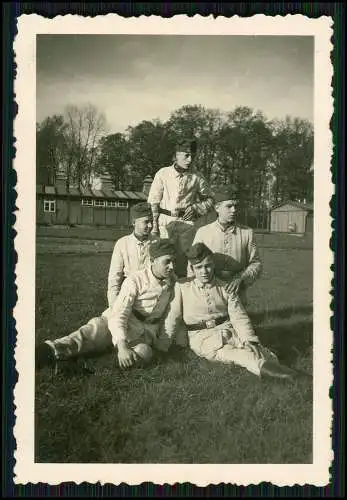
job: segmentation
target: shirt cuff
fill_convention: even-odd
[[[113,345],[116,346],[119,341],[122,340],[128,341],[126,331],[124,327],[120,325],[118,318],[114,316],[114,312],[112,311],[110,316],[108,319],[108,328],[111,334],[112,340]]]
[[[243,339],[241,340],[245,343],[251,342],[256,343],[260,343],[258,336],[257,337],[254,333],[254,335],[252,335],[246,338],[247,339]]]

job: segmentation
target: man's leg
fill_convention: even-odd
[[[153,350],[151,346],[149,344],[145,343],[144,339],[140,339],[137,341],[133,341],[135,342],[130,343],[129,347],[135,352],[137,356],[137,360],[135,364],[136,365],[146,365],[150,363],[152,361],[153,357]]]
[[[262,350],[263,358],[259,359],[251,349],[241,348],[236,348],[230,345],[225,345],[220,349],[218,350],[214,358],[215,361],[219,361],[223,363],[233,363],[246,369],[250,372],[257,376],[264,377],[270,377],[284,379],[291,379],[295,374],[296,372],[280,364],[276,356],[269,350],[263,347]]]
[[[48,364],[52,364],[54,360],[58,361],[62,361],[77,357],[95,353],[100,353],[112,347],[112,338],[108,329],[107,320],[104,316],[92,318],[89,322],[70,334],[52,341],[47,340],[42,344],[38,344],[36,351],[36,360],[37,370]]]
[[[154,354],[153,349],[154,343],[156,336],[152,331],[149,331],[145,328],[140,329],[138,324],[135,325],[130,322],[128,324],[128,338],[127,347],[134,351],[136,355],[136,359],[134,363],[133,361],[132,367],[139,365],[141,366],[148,365],[152,361]],[[112,332],[113,325],[111,320],[109,326]],[[118,351],[116,346],[115,351],[117,359]]]
[[[182,259],[184,259],[184,255],[182,255],[182,250],[180,247],[179,237],[178,222],[174,220],[169,222],[166,226],[160,229],[161,238],[169,238],[174,246],[176,252],[175,273],[178,278],[183,277],[182,271],[183,267]],[[165,235],[166,236],[162,236],[162,234]]]
[[[187,251],[191,248],[196,232],[196,226],[182,222],[178,222],[175,229],[176,232],[177,250],[178,255],[177,260],[177,267],[176,271],[178,277],[182,277],[182,278],[187,276],[187,270],[188,260],[186,256]]]

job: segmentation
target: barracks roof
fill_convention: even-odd
[[[110,199],[141,201],[147,201],[147,196],[143,192],[137,191],[126,191],[114,190],[108,187],[99,190],[91,189],[88,187],[84,188],[78,187],[70,187],[68,191],[65,186],[49,186],[40,184],[36,186],[36,193],[42,195],[59,196],[82,197],[86,198],[89,197],[93,198]]]

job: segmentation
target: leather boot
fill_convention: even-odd
[[[47,343],[43,342],[38,344],[35,349],[35,358],[36,370],[38,371],[47,366],[54,366],[56,362],[56,359],[53,348],[49,345]]]
[[[268,359],[263,365],[260,371],[260,376],[263,378],[275,378],[285,380],[290,380],[294,379],[296,375],[295,371],[278,363],[274,362]]]
[[[86,360],[82,357],[72,358],[65,360],[58,360],[55,355],[54,350],[49,344],[44,342],[37,345],[35,351],[35,359],[36,371],[39,371],[44,368],[49,367],[53,369],[53,375],[55,376],[61,374],[72,374],[81,372],[83,374],[95,374],[95,369],[90,362]]]

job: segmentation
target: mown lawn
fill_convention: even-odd
[[[263,382],[241,368],[209,363],[188,352],[181,354],[173,352],[170,359],[158,361],[146,369],[137,368],[129,372],[121,372],[115,365],[111,353],[93,360],[97,374],[90,376],[75,374],[52,377],[49,370],[42,371],[36,378],[36,462],[125,463],[310,463],[312,447],[312,383],[304,378],[290,384],[275,381]],[[312,371],[312,251],[289,248],[261,248],[260,252],[264,262],[263,278],[249,291],[250,311],[261,340],[277,352],[284,363],[302,369]],[[93,252],[83,254],[37,255],[36,340],[52,339],[70,332],[106,308],[106,281],[110,255]]]

